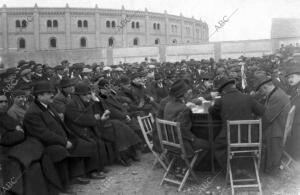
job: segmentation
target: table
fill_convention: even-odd
[[[215,172],[215,167],[214,160],[215,162],[214,153],[215,153],[214,146],[214,140],[216,136],[220,131],[222,127],[222,123],[220,120],[214,119],[213,118],[208,112],[203,112],[201,113],[193,113],[192,118],[192,131],[196,136],[196,137],[204,139],[209,141],[211,150],[210,151],[211,172]]]

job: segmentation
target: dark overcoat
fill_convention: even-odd
[[[215,102],[214,106],[210,107],[209,110],[210,114],[212,114],[213,118],[220,118],[223,126],[220,132],[215,139],[215,155],[218,162],[223,168],[226,168],[227,156],[227,120],[248,120],[255,119],[255,116],[262,116],[264,109],[263,105],[259,104],[254,98],[246,94],[242,94],[239,90],[235,89],[231,89],[223,94],[221,98]]]
[[[25,115],[24,120],[24,125],[29,136],[31,136],[37,139],[44,145],[45,149],[45,155],[54,163],[58,164],[64,162],[68,159],[72,158],[72,161],[68,161],[68,166],[72,167],[77,165],[79,159],[91,156],[89,149],[89,145],[86,145],[84,141],[78,138],[69,130],[65,124],[60,118],[55,110],[50,106],[48,106],[48,109],[39,102],[36,99],[30,106]],[[72,169],[71,172],[84,173],[84,165],[78,165],[77,169]],[[72,149],[67,149],[66,146],[67,140],[71,141],[73,145]],[[67,185],[68,181],[61,180],[65,183],[62,185]],[[65,169],[64,174],[69,174]]]
[[[181,100],[171,99],[166,105],[164,111],[164,119],[166,120],[178,122],[180,123],[180,128],[183,139],[185,150],[187,154],[188,158],[192,156],[195,150],[200,149],[208,149],[209,145],[208,141],[197,138],[192,132],[191,130],[192,126],[192,114],[191,110],[183,103],[179,101]]]
[[[105,122],[100,124],[100,129],[103,136],[114,141],[115,148],[117,152],[123,151],[129,149],[129,147],[136,145],[141,142],[135,131],[140,131],[137,124],[136,123],[135,125],[133,120],[127,122],[126,119],[127,112],[121,104],[114,96],[110,95],[111,96],[103,96],[99,99],[102,101],[98,103],[98,109],[101,114],[103,114],[104,110],[107,109],[110,111],[110,118]],[[110,123],[112,128],[110,128]]]
[[[296,87],[292,89],[291,100],[292,105],[295,105],[296,107],[291,134],[288,138],[286,143],[287,151],[295,160],[299,161],[300,159],[300,116],[300,85],[297,85]]]
[[[108,163],[108,156],[113,154],[106,153],[106,148],[105,143],[102,139],[101,133],[97,126],[98,122],[94,116],[95,115],[94,110],[94,102],[86,103],[83,102],[78,95],[74,95],[71,100],[66,106],[65,121],[70,130],[78,137],[87,141],[92,142],[96,142],[98,147],[97,147],[99,158],[101,161],[100,163],[101,167]]]
[[[44,147],[40,142],[33,138],[25,136],[25,132],[17,131],[16,128],[17,125],[22,126],[18,122],[11,117],[5,113],[2,113],[0,117],[0,134],[1,136],[0,143],[2,150],[2,172],[4,181],[3,182],[5,188],[8,188],[7,184],[14,178],[15,183],[10,190],[10,191],[20,195],[28,195],[49,194],[47,183],[41,168],[40,160],[44,151]],[[35,188],[31,188],[37,184],[38,184]]]
[[[274,170],[279,168],[283,149],[282,139],[284,135],[285,128],[287,116],[291,106],[289,98],[285,92],[280,88],[275,87],[273,91],[268,95],[265,105],[266,109],[263,118],[263,129],[265,130],[264,137],[265,146],[264,149],[264,160],[263,167],[266,172],[270,172]]]

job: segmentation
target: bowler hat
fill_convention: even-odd
[[[174,97],[178,98],[184,96],[184,95],[189,89],[189,87],[185,81],[181,79],[177,80],[172,84],[169,94]]]
[[[74,86],[76,83],[75,79],[65,78],[64,78],[60,81],[59,86],[61,88],[66,88],[72,86]]]
[[[235,80],[233,79],[231,79],[227,77],[221,77],[220,79],[216,81],[216,84],[215,82],[218,92],[222,92],[223,88],[229,84],[234,84],[235,82]]]
[[[79,82],[79,83],[75,85],[75,94],[78,95],[86,95],[90,93],[91,93],[91,89],[89,85],[87,83],[83,82]]]
[[[51,93],[55,93],[55,90],[52,84],[51,83],[51,82],[44,80],[42,81],[40,81],[36,83],[35,84],[33,88],[33,94],[36,94],[34,95],[48,92]]]

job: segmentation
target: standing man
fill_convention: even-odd
[[[282,89],[277,87],[273,84],[272,79],[264,75],[260,75],[256,80],[256,91],[258,91],[266,96],[265,111],[262,120],[264,132],[265,151],[263,151],[264,157],[263,167],[265,172],[269,174],[276,174],[279,170],[281,158],[283,150],[282,140],[284,135],[285,126],[288,113],[291,107],[290,101],[288,96]]]
[[[292,130],[290,137],[289,136],[286,145],[287,143],[287,151],[296,161],[300,161],[300,68],[300,64],[296,65],[298,66],[289,67],[286,72],[286,77],[288,81],[288,83],[291,87],[291,96],[290,101],[291,99],[291,104],[296,106],[295,114],[293,123]]]

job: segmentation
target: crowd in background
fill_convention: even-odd
[[[259,93],[261,88],[267,83],[271,82],[291,97],[300,97],[297,90],[300,82],[293,85],[289,80],[289,75],[300,75],[300,58],[297,54],[299,47],[282,47],[274,54],[261,57],[241,57],[237,59],[222,59],[217,62],[213,59],[197,61],[193,60],[170,63],[160,63],[153,60],[137,63],[107,66],[95,63],[91,65],[80,63],[71,64],[66,60],[62,61],[60,65],[51,66],[32,61],[21,60],[15,67],[1,70],[0,77],[1,86],[0,103],[1,114],[0,121],[2,152],[9,158],[2,161],[2,169],[5,177],[3,182],[19,177],[27,181],[25,186],[20,182],[5,191],[9,193],[24,194],[55,194],[59,192],[67,192],[70,182],[85,184],[91,179],[103,179],[108,170],[106,166],[114,163],[118,163],[124,166],[130,166],[132,161],[139,161],[139,155],[144,148],[143,139],[136,117],[149,114],[176,121],[174,107],[181,108],[181,104],[177,102],[169,103],[170,96],[175,97],[176,101],[182,97],[186,100],[201,104],[201,100],[213,100],[217,96],[225,95],[221,92],[235,88],[240,94],[246,94],[256,99],[259,104],[268,103],[270,98],[268,93]],[[255,104],[255,113],[259,116],[263,116],[264,108]],[[208,144],[203,140],[199,140],[197,147],[208,149]],[[211,111],[216,113],[220,108],[214,107]],[[192,135],[190,142],[196,143]],[[264,78],[263,82],[257,83],[260,78]],[[17,163],[11,160],[17,158]],[[192,149],[197,146],[191,144]]]

